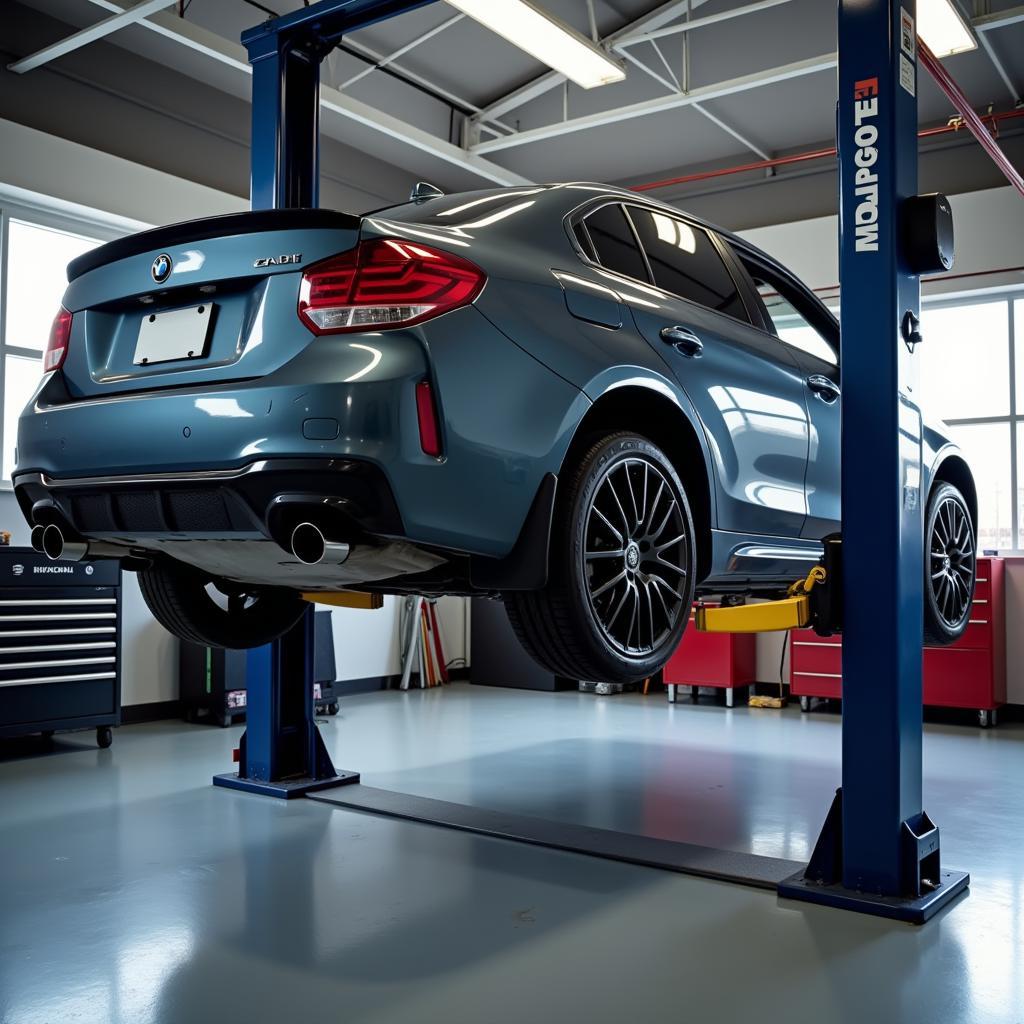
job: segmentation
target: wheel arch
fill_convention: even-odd
[[[654,442],[668,455],[682,481],[691,505],[697,544],[697,582],[702,581],[710,572],[712,557],[711,532],[714,514],[711,464],[702,431],[671,389],[665,385],[658,387],[632,381],[609,386],[597,396],[577,426],[562,462],[562,473],[595,436],[623,429],[633,430]]]
[[[976,487],[971,470],[962,455],[954,448],[947,453],[941,453],[933,467],[928,492],[928,498],[937,483],[943,482],[952,484],[962,493],[967,503],[975,533],[975,540],[978,534],[978,501]]]

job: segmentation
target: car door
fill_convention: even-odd
[[[717,528],[727,531],[787,537],[800,537],[805,517],[804,479],[807,459],[808,428],[801,370],[778,340],[755,328],[717,241],[706,229],[652,208],[630,204],[624,208],[646,262],[650,286],[631,299],[623,292],[642,335],[667,361],[702,420],[716,472]]]
[[[737,249],[737,258],[750,278],[764,309],[764,323],[789,349],[804,372],[805,400],[810,427],[808,464],[805,485],[808,513],[803,535],[808,538],[819,539],[839,529],[841,513],[840,423],[841,417],[841,390],[838,325],[818,299],[794,279],[756,254]]]

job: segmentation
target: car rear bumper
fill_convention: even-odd
[[[75,534],[92,538],[139,540],[147,537],[272,539],[285,546],[293,526],[302,519],[316,518],[329,523],[340,539],[355,540],[364,535],[402,537],[405,530],[396,502],[384,472],[371,463],[352,459],[320,458],[312,459],[263,459],[232,469],[54,479],[43,473],[26,472],[14,476],[15,494],[26,519],[34,523],[54,522]]]

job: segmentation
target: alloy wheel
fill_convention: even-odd
[[[935,513],[929,545],[929,573],[936,610],[948,628],[954,629],[961,624],[971,605],[973,597],[974,559],[975,555],[971,524],[965,507],[953,497],[945,497]]]
[[[627,458],[612,465],[597,482],[588,510],[584,538],[584,569],[591,608],[604,636],[619,651],[632,656],[648,654],[659,646],[674,630],[685,607],[686,579],[691,567],[685,515],[670,480],[657,466],[642,458]]]

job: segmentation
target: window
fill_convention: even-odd
[[[2,475],[9,482],[15,463],[17,420],[41,377],[41,356],[67,284],[66,267],[71,260],[101,243],[96,238],[25,219],[0,210],[0,363],[3,405],[2,432]]]
[[[793,347],[822,360],[834,366],[838,365],[837,354],[832,346],[807,320],[790,301],[779,292],[776,285],[767,282],[754,274],[753,281],[767,313],[780,340]]]
[[[652,271],[655,283],[665,290],[708,308],[749,322],[749,318],[732,276],[707,232],[667,214],[638,207],[630,207],[629,211]]]
[[[585,224],[599,262],[606,268],[638,280],[648,281],[646,264],[637,244],[635,236],[621,206],[608,204],[585,218]]]
[[[1006,551],[1024,548],[1022,513],[1024,494],[1019,486],[1024,480],[1024,409],[1022,389],[1024,374],[1020,364],[1024,357],[1024,300],[987,296],[983,299],[941,300],[925,304],[921,316],[923,341],[917,351],[920,356],[920,392],[926,417],[946,420],[951,438],[960,446],[973,474],[978,492],[979,520],[979,548]],[[1017,382],[1011,381],[1011,366],[1015,367]]]

